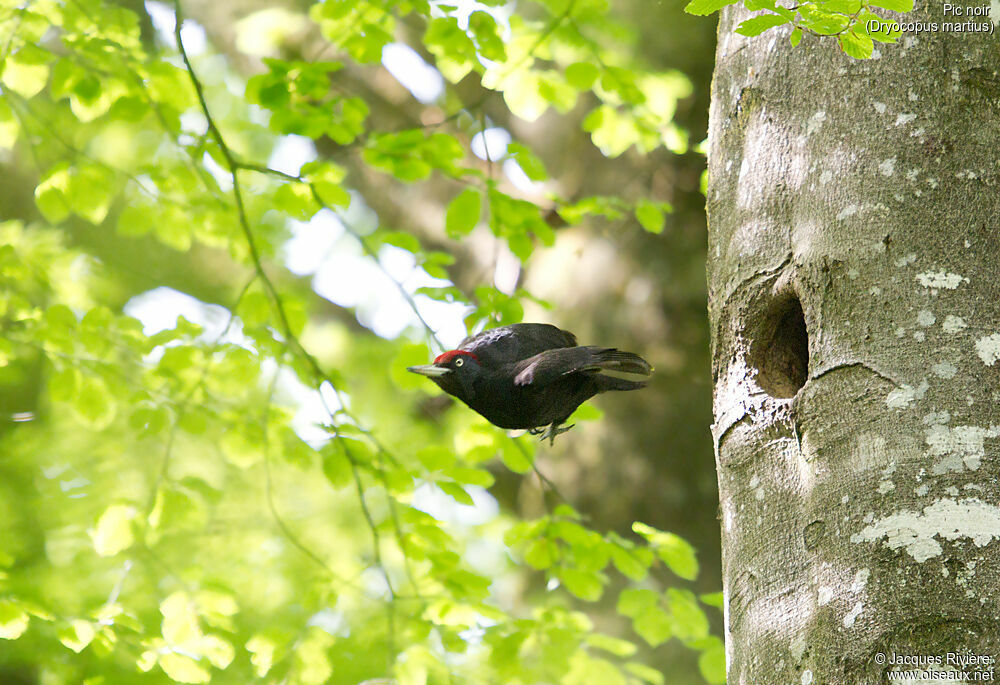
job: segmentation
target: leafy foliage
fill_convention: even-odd
[[[814,0],[797,4],[791,9],[778,4],[775,0],[744,0],[743,5],[749,11],[763,12],[740,23],[735,32],[750,37],[757,36],[773,28],[788,25],[792,27],[789,38],[793,47],[798,45],[804,32],[821,37],[835,37],[843,53],[858,59],[870,59],[874,50],[874,42],[895,43],[901,35],[900,24],[893,18],[887,18],[872,11],[873,7],[906,14],[914,9],[914,0]],[[711,14],[729,5],[735,4],[740,0],[690,0],[684,11],[697,15]]]
[[[4,430],[0,486],[0,639],[7,641],[0,666],[34,664],[45,682],[359,682],[386,677],[406,685],[451,682],[659,683],[664,677],[635,658],[636,644],[598,632],[581,608],[624,584],[617,606],[640,638],[655,646],[675,637],[695,651],[708,682],[722,682],[721,648],[694,593],[673,585],[699,573],[693,549],[678,536],[637,523],[634,538],[595,530],[566,502],[534,521],[494,515],[477,524],[498,467],[550,484],[535,466],[535,445],[494,429],[467,412],[448,412],[435,424],[416,414],[427,390],[404,367],[428,360],[435,332],[412,327],[390,341],[367,334],[364,345],[334,344],[336,354],[317,356],[325,329],[311,298],[289,283],[280,261],[292,223],[332,215],[359,254],[377,266],[388,249],[403,251],[436,284],[412,293],[393,280],[419,319],[415,297],[467,305],[468,328],[519,321],[532,293],[482,284],[465,293],[447,279],[454,256],[390,225],[363,226],[364,201],[337,155],[321,155],[292,173],[268,165],[274,149],[291,135],[330,143],[340,155],[354,155],[370,173],[410,185],[444,177],[456,190],[442,213],[445,236],[458,241],[483,225],[521,261],[557,239],[554,216],[573,224],[600,215],[661,233],[672,207],[653,198],[532,198],[494,176],[493,164],[509,159],[534,184],[548,179],[545,162],[521,141],[484,165],[469,153],[468,140],[487,125],[448,85],[440,122],[396,130],[372,122],[375,104],[340,79],[348,70],[374,69],[404,18],[422,25],[421,44],[451,85],[473,72],[522,119],[587,107],[585,128],[605,155],[686,149],[685,134],[671,121],[675,105],[691,88],[682,75],[637,66],[608,39],[605,6],[596,0],[546,0],[525,15],[494,13],[489,1],[464,18],[454,6],[422,2],[323,0],[308,11],[337,60],[269,59],[248,79],[217,54],[188,54],[179,6],[172,35],[144,38],[139,17],[118,5],[91,0],[56,1],[1,7],[0,147],[33,167],[35,220],[0,223],[0,367],[5,387],[35,373],[44,390],[13,427]],[[148,241],[178,252],[214,249],[228,260],[231,299],[214,328],[179,318],[157,328],[126,313],[113,293],[120,287],[75,237],[113,232],[120,241]],[[544,576],[549,589],[526,610],[507,602],[496,586],[519,576]],[[322,417],[301,421],[306,403]],[[596,417],[583,408],[575,420]]]

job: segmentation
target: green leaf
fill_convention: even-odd
[[[793,47],[797,46],[801,40],[803,33],[801,27],[796,27],[790,35],[790,42]]]
[[[391,231],[378,234],[378,237],[383,243],[395,246],[410,252],[415,253],[420,251],[420,244],[419,239],[412,234],[400,231]]]
[[[647,539],[653,550],[674,573],[687,580],[692,580],[698,575],[698,564],[694,548],[685,540],[675,534],[661,531],[636,521],[633,525],[633,531]]]
[[[724,593],[720,591],[718,592],[701,594],[699,598],[704,604],[721,609],[724,607]]]
[[[722,8],[731,4],[735,4],[738,0],[693,0],[685,6],[684,11],[690,14],[702,16],[708,15],[721,9]]]
[[[611,545],[610,550],[610,556],[615,567],[625,576],[636,581],[644,580],[653,561],[653,554],[644,548],[628,549],[618,545]]]
[[[447,470],[446,474],[452,478],[457,482],[465,484],[488,488],[494,483],[494,478],[488,471],[476,468],[458,467]]]
[[[389,377],[397,387],[407,390],[434,388],[426,378],[414,373],[407,371],[408,367],[428,364],[432,357],[429,349],[426,344],[411,343],[403,346],[393,359],[389,369]]]
[[[622,591],[619,596],[616,610],[621,614],[630,618],[634,618],[643,612],[647,607],[658,604],[660,599],[658,594],[651,590],[638,588],[629,588]]]
[[[662,233],[665,222],[665,215],[658,204],[647,200],[642,200],[637,205],[635,211],[636,218],[643,227],[649,232],[656,234]]]
[[[438,471],[446,468],[454,464],[456,459],[453,451],[443,446],[437,445],[432,445],[419,450],[416,455],[421,464],[429,471]]]
[[[701,652],[698,662],[700,672],[707,682],[713,685],[723,685],[726,681],[726,660],[725,649],[722,641],[712,636],[712,645]]]
[[[894,12],[907,13],[912,11],[915,5],[914,0],[870,0],[869,5],[886,9]]]
[[[67,626],[58,631],[58,638],[63,645],[75,652],[79,653],[90,644],[96,635],[93,623],[83,620],[75,619]]]
[[[576,568],[564,567],[557,570],[557,576],[566,589],[576,596],[587,601],[597,601],[603,593],[605,579],[602,574],[592,571],[584,571]]]
[[[588,90],[592,88],[599,75],[599,71],[597,67],[588,62],[577,62],[567,66],[565,70],[565,75],[569,84],[581,91]]]
[[[481,195],[475,188],[467,188],[461,192],[449,203],[446,213],[446,232],[449,237],[456,240],[470,233],[478,223],[481,211]]]
[[[508,154],[521,168],[529,179],[533,181],[540,182],[547,179],[548,175],[542,161],[527,147],[519,143],[512,143],[507,148]]]
[[[20,122],[14,115],[13,111],[5,100],[0,100],[0,149],[12,149],[16,143],[20,130]]]
[[[624,665],[625,670],[645,682],[655,685],[663,685],[664,681],[663,674],[657,670],[639,662],[629,662]]]
[[[177,683],[208,683],[211,679],[211,673],[190,657],[171,652],[159,656],[158,663],[166,675]]]
[[[866,59],[872,56],[873,50],[873,42],[871,38],[865,35],[860,35],[854,31],[850,30],[840,35],[838,39],[840,46],[845,53],[850,56],[859,59]]]
[[[29,624],[29,614],[13,601],[4,599],[0,601],[0,639],[16,640],[26,631]]]
[[[99,518],[95,527],[90,533],[96,553],[100,556],[113,556],[130,547],[134,543],[133,522],[138,512],[134,506],[122,504],[116,504],[108,507]]]
[[[116,401],[102,378],[92,374],[87,376],[80,382],[80,388],[73,402],[73,408],[76,415],[80,420],[94,429],[99,430],[108,427],[114,419],[116,414]]]
[[[495,20],[491,14],[484,11],[478,10],[473,12],[469,15],[468,22],[469,28],[475,37],[479,48],[479,53],[488,60],[503,61],[506,57],[506,51],[503,41],[498,34],[498,28]]]
[[[32,98],[44,88],[48,80],[50,69],[47,64],[35,64],[19,61],[20,54],[12,57],[8,57],[5,63],[1,65],[0,80],[5,88],[9,89],[28,99]]]
[[[440,480],[442,481],[436,481],[436,485],[446,494],[460,504],[468,506],[474,506],[474,501],[467,491],[458,484],[454,482]]]
[[[709,633],[709,627],[708,620],[693,593],[689,591],[671,587],[667,589],[666,595],[674,630],[679,638],[686,641],[694,640],[706,637]]]
[[[585,638],[587,644],[622,658],[626,658],[634,655],[637,650],[636,645],[631,642],[599,633],[592,633]]]
[[[776,14],[764,14],[744,21],[736,28],[735,32],[750,37],[759,35],[769,29],[788,23],[788,20]]]
[[[322,458],[322,470],[328,481],[336,489],[341,489],[351,483],[352,479],[351,463],[340,443],[340,439],[335,438],[324,444],[320,451]]]
[[[633,618],[633,628],[646,642],[655,647],[669,640],[674,635],[673,622],[670,615],[657,604],[647,606]]]
[[[534,568],[541,570],[549,568],[559,559],[559,549],[557,544],[549,538],[543,537],[530,542],[524,553],[524,561]]]
[[[515,473],[522,474],[530,472],[533,467],[533,463],[520,448],[518,444],[511,440],[506,440],[501,443],[501,458],[503,462],[508,469]]]
[[[865,35],[874,40],[884,43],[896,43],[898,39],[902,34],[901,31],[891,29],[894,24],[892,21],[887,21],[867,10],[863,10],[858,16],[857,23],[854,30],[860,34]]]
[[[65,196],[70,184],[69,164],[60,162],[49,169],[39,184],[35,187],[35,199],[36,205],[45,219],[52,224],[57,224],[64,220],[70,214],[70,208]]]

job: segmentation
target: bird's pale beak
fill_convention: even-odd
[[[406,367],[408,371],[432,378],[442,376],[451,373],[451,369],[433,364],[426,365]]]

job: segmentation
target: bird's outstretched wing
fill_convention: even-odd
[[[571,348],[576,346],[576,337],[571,333],[560,329],[550,324],[522,323],[487,330],[465,339],[457,349],[474,353],[483,365],[496,366],[526,359],[548,350],[560,348]]]
[[[523,386],[530,385],[539,386],[549,384],[568,374],[577,373],[592,373],[598,376],[602,371],[607,371],[648,376],[651,372],[651,367],[646,361],[636,354],[615,349],[592,346],[582,346],[544,351],[518,364],[518,371],[514,381],[516,385]],[[632,389],[643,386],[643,381],[630,380],[611,376],[603,376],[602,380],[607,387],[602,389]]]

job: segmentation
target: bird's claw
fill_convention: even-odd
[[[557,423],[552,423],[546,428],[537,428],[529,429],[528,432],[533,435],[541,435],[540,439],[541,443],[548,439],[551,447],[554,443],[555,437],[570,430],[575,424],[560,427]]]

